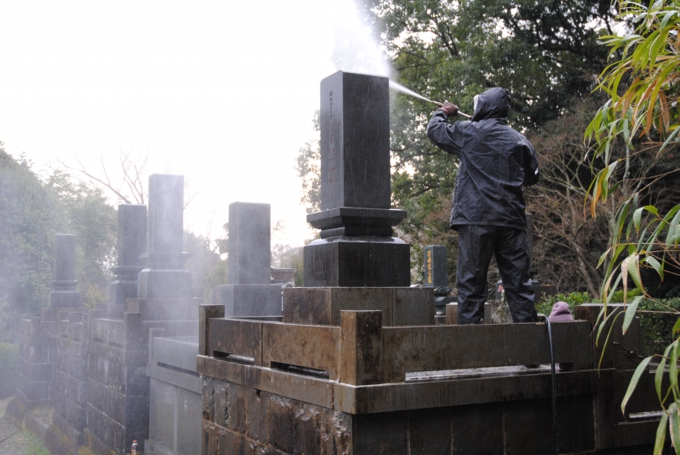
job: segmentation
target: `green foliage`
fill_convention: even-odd
[[[600,109],[586,131],[586,138],[594,141],[593,156],[605,163],[590,188],[591,210],[594,215],[597,204],[622,191],[627,194],[624,202],[619,204],[613,228],[610,249],[602,255],[600,262],[607,265],[604,283],[601,291],[604,302],[608,302],[621,284],[626,295],[630,286],[636,287],[642,295],[633,298],[627,310],[624,325],[646,306],[645,298],[664,308],[664,313],[675,319],[668,345],[663,353],[646,358],[633,376],[622,404],[623,412],[642,372],[654,356],[660,359],[655,380],[658,398],[664,412],[658,428],[654,453],[661,453],[668,427],[675,452],[680,454],[680,389],[678,385],[678,355],[680,310],[670,303],[652,299],[645,287],[646,271],[653,271],[662,281],[680,270],[680,208],[676,197],[667,202],[651,199],[649,187],[678,170],[672,155],[678,143],[680,79],[680,50],[677,36],[680,29],[680,2],[676,0],[658,0],[647,5],[626,0],[619,0],[620,16],[633,27],[623,36],[610,35],[605,38],[613,61],[603,73],[600,87],[611,98]],[[651,150],[656,162],[670,161],[669,170],[660,174],[649,173],[646,178],[630,184],[628,171],[632,157]],[[616,143],[624,143],[626,154],[618,157],[613,151]],[[667,374],[669,386],[665,386],[663,379]],[[637,150],[645,140],[642,151]],[[652,320],[653,327],[659,323]]]
[[[207,298],[209,290],[214,289],[219,285],[226,284],[226,269],[227,261],[222,259],[218,251],[219,244],[213,249],[210,240],[203,236],[197,235],[185,230],[183,239],[184,243],[184,250],[191,255],[184,266],[192,272],[193,287],[197,296],[201,296]]]
[[[25,455],[50,455],[49,451],[44,447],[40,440],[36,436],[31,433],[27,433],[28,446],[26,449]]]
[[[31,169],[30,162],[23,158],[18,162],[4,151],[0,146],[0,307],[2,311],[0,322],[0,340],[11,341],[15,333],[19,314],[37,314],[40,308],[47,304],[53,274],[54,252],[54,241],[56,233],[71,233],[77,236],[77,266],[76,273],[80,291],[86,305],[93,306],[104,301],[108,284],[111,278],[110,269],[115,260],[116,210],[110,206],[100,191],[81,183],[74,183],[68,174],[60,171],[53,172],[44,183]]]
[[[560,301],[566,302],[571,310],[573,311],[574,307],[585,303],[589,303],[593,302],[593,299],[588,292],[573,292],[571,293],[543,294],[543,295],[540,301],[536,303],[537,312],[542,314],[549,315],[554,304]]]
[[[46,304],[52,278],[53,249],[54,235],[65,222],[64,216],[58,209],[58,197],[48,188],[44,187],[36,175],[31,171],[29,162],[25,159],[18,162],[4,151],[0,142],[0,303],[6,303],[7,319],[2,320],[4,327],[0,327],[0,339],[9,340],[16,324],[16,317],[21,313],[35,313]]]
[[[16,344],[6,343],[0,343],[0,400],[8,397],[14,395],[18,382],[17,372],[18,358],[18,347]]]
[[[321,210],[320,177],[320,141],[316,140],[311,142],[307,142],[298,152],[296,169],[299,177],[301,178],[302,194],[301,202],[305,205],[307,213],[314,213]],[[320,131],[319,111],[317,111],[314,118],[314,128],[316,132]]]
[[[661,355],[667,346],[674,341],[673,332],[673,328],[678,319],[678,314],[680,314],[680,298],[654,301],[643,299],[638,308],[638,314],[640,320],[643,348],[643,354],[648,356],[656,354]]]

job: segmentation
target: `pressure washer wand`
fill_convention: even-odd
[[[460,115],[470,120],[471,116],[460,111],[458,111],[457,115]],[[442,107],[443,103],[438,102],[430,100],[426,100],[428,101],[438,106],[438,107]]]

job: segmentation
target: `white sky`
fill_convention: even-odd
[[[0,140],[15,158],[25,152],[38,172],[60,159],[75,166],[76,155],[93,173],[101,173],[99,161],[102,156],[109,169],[117,170],[119,153],[132,151],[134,156],[148,154],[147,173],[169,172],[184,175],[195,195],[185,213],[185,227],[200,235],[219,235],[232,201],[271,203],[273,224],[282,219],[286,226],[286,240],[296,245],[312,235],[299,202],[301,191],[294,169],[297,150],[314,137],[312,118],[319,105],[319,81],[339,69],[385,75],[378,52],[350,0],[261,0],[256,2],[225,0],[105,1],[101,0],[63,1],[8,0],[0,2]],[[360,54],[364,65],[351,61]],[[333,49],[341,41],[346,49]]]

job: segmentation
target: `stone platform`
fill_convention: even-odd
[[[471,326],[454,325],[397,327],[384,325],[382,311],[340,311],[340,325],[319,325],[223,318],[222,306],[201,306],[197,372],[204,377],[202,454],[249,453],[296,454],[300,453],[365,455],[406,453],[451,454],[550,454],[552,441],[551,376],[549,368],[528,369],[524,365],[550,363],[548,336],[545,324],[495,324]],[[600,356],[590,336],[593,320],[552,324],[556,363],[573,363],[573,370],[557,373],[558,454],[648,453],[659,420],[636,420],[632,416],[653,409],[653,374],[644,375],[641,390],[634,395],[625,417],[617,409],[636,361],[621,362],[613,348],[605,356],[603,370],[595,369]]]

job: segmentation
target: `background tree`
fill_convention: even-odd
[[[5,152],[0,142],[0,304],[3,310],[0,342],[12,338],[18,315],[24,313],[36,313],[46,302],[53,276],[52,272],[54,235],[65,220],[57,208],[57,197],[50,189],[45,187],[31,169],[31,163],[23,157],[18,161]]]
[[[91,307],[106,301],[108,284],[114,279],[110,269],[115,265],[116,255],[117,211],[109,203],[100,189],[75,180],[65,171],[55,170],[47,178],[45,184],[58,198],[58,208],[66,219],[61,229],[63,233],[76,234],[76,277],[81,295],[86,306]]]
[[[464,112],[473,113],[472,98],[490,87],[499,86],[507,89],[513,99],[510,124],[535,140],[548,123],[563,116],[576,116],[571,122],[579,122],[577,107],[593,88],[595,75],[604,67],[606,52],[597,42],[599,30],[611,28],[614,18],[609,1],[531,1],[513,2],[502,0],[487,2],[464,1],[452,2],[433,0],[414,2],[391,0],[375,0],[369,5],[380,25],[384,42],[392,58],[399,82],[431,99],[454,101]],[[424,127],[433,107],[418,99],[400,96],[396,102],[392,117],[393,191],[396,205],[409,211],[409,218],[399,227],[414,246],[414,260],[420,270],[421,247],[434,240],[449,246],[452,281],[456,262],[456,235],[448,231],[444,216],[449,207],[456,176],[457,159],[433,147],[424,134]],[[535,232],[536,251],[557,251],[572,259],[569,269],[586,271],[597,263],[590,257],[590,267],[577,264],[584,255],[573,242],[554,243],[556,232],[543,232],[544,228],[565,229],[564,224],[538,215]],[[576,197],[554,182],[529,192],[530,211],[536,208],[530,203],[538,196],[553,195],[553,199]],[[584,274],[579,272],[567,280],[563,278],[555,284],[578,288]],[[541,168],[553,168],[549,155],[537,147]],[[553,269],[542,262],[547,255],[537,254],[535,265],[541,272]],[[582,130],[570,129],[561,133],[573,135],[569,143],[579,143]],[[555,275],[539,276],[545,282],[554,282]],[[591,292],[597,286],[586,286]]]
[[[301,202],[305,205],[307,213],[314,213],[321,210],[320,177],[320,140],[308,142],[299,149],[296,161],[296,168],[298,175],[301,179],[302,193]],[[314,130],[319,133],[320,130],[319,111],[316,111],[313,122]]]

